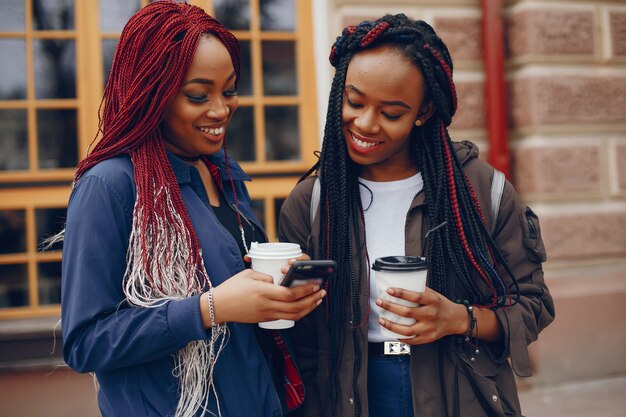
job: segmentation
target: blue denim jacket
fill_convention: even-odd
[[[62,267],[62,323],[65,362],[78,372],[95,372],[99,383],[98,402],[103,416],[172,416],[178,400],[178,380],[173,374],[174,361],[172,355],[193,340],[207,340],[210,331],[203,328],[199,306],[199,295],[178,301],[170,301],[157,308],[136,308],[123,303],[122,281],[126,265],[126,257],[136,193],[131,160],[126,154],[99,163],[83,175],[72,192],[68,207]],[[275,388],[270,370],[255,336],[253,324],[229,323],[230,337],[213,370],[222,416],[281,416],[287,390],[293,391],[293,385]],[[172,154],[168,154],[186,206],[200,243],[206,270],[213,284],[218,285],[244,268],[239,249],[233,237],[219,222],[210,207],[206,193],[197,170]],[[254,226],[257,233],[264,233],[254,215],[244,181],[250,179],[233,160],[228,162],[236,188],[241,212]],[[225,182],[224,155],[220,153],[210,157]],[[289,359],[280,335],[276,333],[275,338],[285,357]],[[231,186],[225,186],[224,191],[228,200],[234,202]],[[215,412],[215,398],[210,397],[210,410]],[[294,375],[298,373],[286,362],[285,368]],[[296,388],[300,394],[304,393],[296,380]]]

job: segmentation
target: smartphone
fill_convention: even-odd
[[[334,273],[336,266],[336,262],[332,260],[307,260],[305,261],[295,261],[291,266],[289,270],[280,283],[280,285],[291,287],[307,284],[316,284],[322,286],[329,277]]]

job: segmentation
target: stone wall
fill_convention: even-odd
[[[547,383],[565,380],[594,378],[626,373],[626,328],[621,321],[626,309],[626,189],[624,185],[624,149],[626,145],[626,54],[626,4],[622,2],[587,1],[511,1],[506,3],[510,120],[513,155],[513,177],[523,199],[531,202],[541,216],[545,242],[549,255],[547,270],[557,309],[557,321],[544,334],[533,350],[537,365],[537,383]]]
[[[626,374],[626,328],[621,321],[626,311],[626,1],[596,1],[522,0],[504,2],[507,92],[509,107],[509,143],[512,153],[512,179],[522,198],[539,214],[549,259],[545,266],[547,279],[556,301],[557,319],[531,347],[536,372],[529,384],[542,384]],[[478,143],[485,158],[487,148],[481,32],[481,4],[480,0],[380,1],[335,0],[329,8],[329,39],[333,40],[345,25],[376,18],[387,12],[400,12],[430,22],[449,47],[455,64],[455,76],[459,98],[459,109],[450,132],[455,139],[470,139]]]

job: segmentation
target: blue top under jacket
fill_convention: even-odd
[[[62,267],[62,323],[65,362],[78,372],[95,372],[100,385],[98,400],[103,417],[173,416],[178,399],[178,381],[173,375],[173,354],[193,340],[208,339],[209,332],[202,325],[199,303],[199,295],[178,301],[170,301],[158,308],[140,308],[127,306],[122,287],[136,191],[131,160],[124,154],[99,163],[83,175],[72,192],[68,207]],[[222,417],[282,416],[281,401],[272,381],[272,376],[255,336],[254,324],[229,323],[230,337],[216,365],[214,379],[219,397]],[[168,157],[177,178],[183,198],[200,243],[206,269],[213,284],[218,285],[244,268],[239,248],[233,237],[218,221],[211,208],[202,182],[196,169],[170,153]],[[256,233],[263,233],[251,207],[250,199],[243,181],[250,179],[233,160],[228,162],[236,188],[241,212],[256,227]],[[227,181],[223,152],[209,158],[219,169],[220,176]],[[230,185],[223,188],[229,202],[235,204]],[[215,399],[211,397],[210,408],[215,413]]]

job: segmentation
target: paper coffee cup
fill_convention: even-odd
[[[418,304],[399,298],[394,297],[387,293],[387,288],[400,288],[416,292],[424,292],[426,287],[427,270],[427,266],[424,258],[411,256],[390,256],[376,259],[372,268],[374,270],[376,287],[378,298],[402,305],[416,308]],[[401,316],[379,307],[379,314],[381,318],[398,324],[409,325],[416,323],[414,319]],[[383,336],[395,339],[413,337],[397,334],[380,325],[380,329]]]
[[[256,271],[270,275],[273,277],[274,284],[278,284],[282,278],[281,266],[287,264],[289,259],[296,258],[303,254],[299,245],[294,243],[278,242],[260,243],[256,242],[252,242],[248,254],[251,259],[251,268]],[[267,329],[286,329],[294,326],[294,321],[280,319],[272,321],[259,323],[259,327]]]

